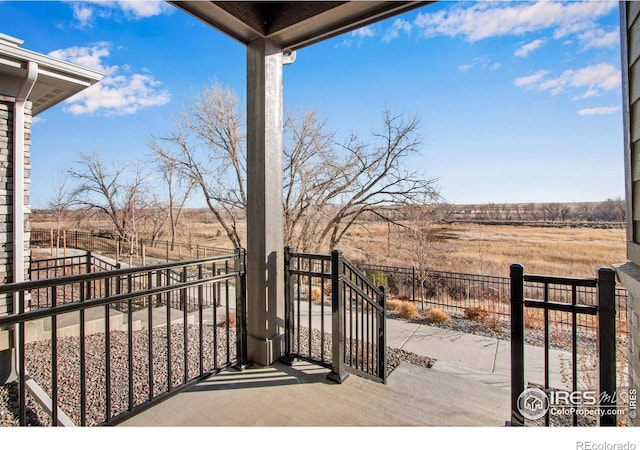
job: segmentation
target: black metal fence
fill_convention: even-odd
[[[166,262],[205,258],[226,255],[233,251],[232,249],[196,244],[174,243],[164,240],[137,239],[130,241],[123,239],[119,236],[110,232],[94,230],[90,231],[71,230],[33,229],[30,235],[30,247],[51,248],[52,254],[56,249],[73,248],[95,252],[111,257],[119,262],[133,260],[138,261],[148,258]]]
[[[30,281],[88,273],[100,272],[121,269],[123,264],[114,262],[92,252],[86,252],[85,254],[54,258],[32,259],[30,265]],[[203,306],[220,305],[222,297],[229,295],[231,288],[228,283],[223,284],[217,284],[214,290],[201,299],[193,292],[188,291],[185,297],[174,295],[170,296],[170,303],[172,308],[192,312],[198,308],[199,301],[203,301]],[[48,289],[33,289],[27,299],[27,308],[32,309],[51,306],[52,302],[52,291]],[[186,282],[195,279],[200,274],[187,271],[168,270],[163,276],[168,277],[170,283]],[[55,294],[58,305],[80,300],[78,291],[67,289],[60,287]],[[146,299],[140,297],[130,305],[122,303],[114,304],[114,308],[121,311],[126,312],[129,306],[135,311],[146,307]],[[228,259],[212,265],[211,270],[217,275],[228,273],[230,269]],[[131,283],[138,288],[143,288],[147,282],[146,278],[132,277],[131,280],[121,280],[121,290],[125,289],[124,283]],[[100,287],[94,285],[91,290],[95,292]]]
[[[246,361],[246,306],[245,251],[241,249],[230,255],[184,262],[79,274],[0,286],[0,293],[17,298],[16,314],[0,317],[0,328],[10,329],[14,337],[20,426],[65,424],[92,425],[117,422],[131,414],[196,382],[205,376]],[[51,303],[26,311],[27,297],[37,290],[46,290]],[[183,304],[194,298],[196,308],[177,310],[172,307],[177,300]],[[218,303],[209,301],[221,285],[225,293]],[[63,291],[68,293],[65,302],[58,301]],[[145,309],[134,311],[135,303],[143,304]],[[125,305],[123,313],[115,309],[115,305]],[[183,274],[176,278],[173,273]]]
[[[374,286],[364,274],[343,258],[341,252],[335,251],[330,255],[295,253],[289,247],[285,249],[285,360],[290,362],[297,357],[333,369],[328,378],[341,383],[349,371],[376,381],[386,382],[385,311],[385,291]]]
[[[607,268],[599,269],[597,278],[566,278],[524,274],[524,267],[515,263],[511,268],[510,282],[511,312],[511,424],[518,427],[528,422],[540,421],[545,425],[616,425],[616,376],[615,271]],[[543,329],[543,364],[544,378],[539,385],[525,384],[525,335],[527,311],[533,311],[542,315]],[[551,362],[550,351],[554,326],[559,323],[569,324],[571,333],[562,337],[569,340],[571,357],[566,372],[557,380],[551,380]],[[582,334],[581,329],[593,327],[597,328],[597,340]],[[590,398],[580,397],[581,393],[593,391],[594,403],[586,403]],[[596,301],[592,302],[590,291],[596,289]],[[589,377],[588,372],[593,369],[597,372]]]
[[[423,309],[439,308],[450,314],[464,316],[473,310],[491,319],[493,323],[502,321],[507,327],[510,319],[510,278],[504,277],[427,270],[420,270],[414,267],[398,267],[378,265],[358,264],[363,273],[376,285],[386,285],[388,298],[410,301]],[[615,287],[616,316],[617,333],[626,335],[628,330],[627,319],[627,293],[624,287]],[[596,304],[597,291],[593,286],[579,286],[576,294],[580,304]],[[566,299],[571,297],[571,287],[554,285],[550,288],[553,296]],[[527,318],[527,326],[540,328],[540,316],[530,312]],[[526,286],[533,298],[539,297],[540,286],[527,282]],[[595,331],[594,321],[582,316],[583,326],[590,326]],[[558,315],[557,320],[563,319]]]

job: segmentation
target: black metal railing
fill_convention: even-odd
[[[30,281],[35,280],[121,269],[123,264],[113,262],[102,256],[91,252],[86,252],[85,254],[55,258],[32,259],[30,266]],[[188,312],[196,311],[200,300],[205,307],[214,304],[220,306],[222,296],[226,295],[229,287],[218,284],[214,290],[203,299],[199,299],[193,292],[188,292],[185,298],[176,295],[170,296],[171,308],[182,310],[186,308]],[[28,297],[27,309],[32,309],[51,306],[51,289],[33,289]],[[169,270],[165,274],[169,279],[169,284],[193,280],[198,274],[181,271]],[[61,304],[79,300],[79,291],[60,288],[57,293],[57,303]],[[213,266],[212,270],[218,275],[228,273],[230,263],[226,260]],[[143,297],[132,302],[131,307],[134,311],[146,308],[146,301]],[[133,277],[130,281],[137,289],[145,287],[146,279],[139,277]],[[129,304],[117,303],[114,308],[123,312],[128,310]],[[94,286],[93,291],[98,288]]]
[[[306,360],[328,368],[332,366],[332,331],[331,324],[332,316],[331,305],[332,283],[331,256],[300,253],[294,253],[292,247],[286,247],[285,253],[285,359],[290,361],[294,358]]]
[[[510,318],[510,279],[506,277],[428,270],[420,270],[415,267],[401,267],[378,265],[356,264],[375,285],[386,285],[388,298],[412,302],[421,309],[440,308],[448,313],[464,317],[474,310],[489,318],[489,323],[494,324],[502,322],[507,329]],[[616,286],[615,291],[616,317],[616,326],[619,336],[628,335],[627,313],[627,292],[625,288]],[[578,287],[579,303],[592,304],[596,302],[597,290],[590,286]],[[565,286],[551,286],[554,296],[567,298],[571,296],[570,288]],[[586,326],[590,326],[595,333],[595,321],[581,318]],[[537,326],[536,317],[532,314],[530,318],[533,326]],[[532,297],[539,295],[532,291]],[[533,284],[530,289],[538,289]]]
[[[0,294],[16,297],[17,313],[0,318],[0,328],[10,329],[14,337],[20,426],[65,424],[90,425],[116,423],[131,414],[194,383],[208,375],[246,361],[246,308],[245,251],[239,248],[234,254],[200,260],[88,273],[0,286]],[[27,298],[38,290],[49,290],[50,305],[31,310],[26,310]],[[198,307],[193,311],[172,308],[176,299],[184,304],[194,298]],[[65,304],[58,301],[61,291],[75,292]],[[224,291],[219,304],[210,302],[219,286]],[[145,309],[134,311],[133,303],[144,303]],[[126,305],[122,313],[113,307],[119,304]],[[183,274],[178,278],[171,276],[174,272]]]
[[[60,230],[32,229],[30,233],[30,247],[49,248],[53,251],[64,248],[72,248],[96,252],[113,258],[118,261],[140,261],[147,258],[165,262],[205,258],[225,255],[234,251],[226,248],[196,244],[188,244],[176,242],[172,243],[165,240],[138,238],[130,242],[113,233],[96,230],[89,231],[75,230]]]
[[[29,267],[29,280],[32,281],[64,277],[108,270],[114,270],[120,267],[94,255],[90,251],[86,253],[68,256],[55,257],[40,259],[31,259]],[[32,289],[27,298],[26,309],[33,309],[50,307],[52,303],[52,289]],[[58,305],[80,300],[80,291],[62,288],[56,290],[56,301]]]
[[[540,420],[545,425],[582,425],[595,424],[598,417],[600,425],[616,425],[616,359],[615,272],[608,268],[598,269],[598,278],[566,278],[524,274],[524,266],[514,263],[511,267],[510,285],[511,309],[511,424],[515,426],[524,425],[526,421]],[[530,312],[538,316],[542,324],[544,379],[541,384],[525,382],[525,331]],[[570,340],[571,357],[566,374],[562,374],[563,380],[552,383],[550,376],[550,350],[554,332],[554,324],[570,325],[570,335],[562,333],[561,338]],[[579,388],[583,391],[593,390],[599,401],[594,405],[584,405],[575,399],[580,395]],[[581,368],[586,371],[590,370],[589,363],[595,366],[597,387],[579,372]],[[596,362],[584,357],[587,352],[596,355]],[[592,423],[579,423],[579,415],[583,420],[592,419]],[[596,300],[592,301],[591,290],[596,290]],[[528,401],[538,409],[528,409]],[[532,389],[537,389],[540,395],[536,398]],[[553,400],[563,399],[563,403],[555,404]],[[587,331],[595,328],[598,332],[594,334]],[[559,382],[562,386],[553,385]]]
[[[333,369],[330,378],[338,382],[344,381],[349,371],[380,382],[386,381],[385,324],[385,300],[384,289],[375,287],[364,274],[343,258],[342,253],[335,250],[330,256],[294,252],[292,248],[286,247],[285,255],[285,361],[290,362],[297,358],[309,361]]]
[[[340,320],[338,324],[335,318],[333,322],[334,334],[340,329],[342,339],[338,342],[334,342],[333,355],[342,354],[342,358],[334,365],[332,374],[339,378],[343,372],[342,363],[351,371],[357,374],[377,381],[386,382],[386,323],[385,290],[384,286],[377,287],[371,283],[363,273],[353,265],[343,258],[341,251],[333,251],[332,256],[332,271],[340,276],[333,278],[333,285],[337,292],[333,299],[332,310],[338,309],[342,313],[338,314]]]

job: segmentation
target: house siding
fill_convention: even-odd
[[[12,244],[13,234],[13,129],[13,121],[15,98],[6,96],[0,95],[0,284],[13,282],[13,248]],[[30,183],[30,163],[31,103],[27,102],[25,106],[25,157],[25,243],[24,248],[25,256],[24,275],[28,280],[29,259],[30,217],[29,197]],[[5,315],[12,312],[12,298],[0,297],[0,315]]]
[[[640,2],[620,2],[620,8],[623,96],[624,138],[625,146],[624,150],[627,208],[627,257],[630,262],[617,267],[618,277],[628,290],[628,325],[630,338],[629,349],[629,386],[637,392],[640,387]],[[636,417],[630,420],[634,426],[640,425],[640,419]]]

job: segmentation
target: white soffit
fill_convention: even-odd
[[[29,97],[33,105],[32,112],[34,116],[74,95],[99,81],[105,75],[100,72],[21,48],[22,41],[0,33],[0,94],[15,96],[27,75],[27,65],[30,60],[38,64],[38,77]]]
[[[257,38],[266,38],[272,40],[282,48],[296,50],[313,44],[431,3],[431,1],[352,1],[330,2],[326,1],[286,2],[226,2],[196,0],[194,1],[168,1],[173,5],[228,35],[245,45]]]

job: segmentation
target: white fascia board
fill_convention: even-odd
[[[85,78],[81,79],[76,77],[72,77],[65,74],[44,69],[40,68],[39,73],[40,76],[46,76],[55,79],[72,83],[84,87],[89,87],[96,83],[89,80]]]
[[[32,61],[38,64],[40,71],[47,70],[50,75],[59,77],[64,76],[70,81],[77,82],[84,85],[90,85],[94,84],[104,77],[103,73],[45,55],[21,48],[6,44],[0,41],[0,62],[5,61],[5,57],[10,59],[6,62],[14,61],[14,64],[8,64],[12,66],[18,61],[26,71],[26,62]]]

